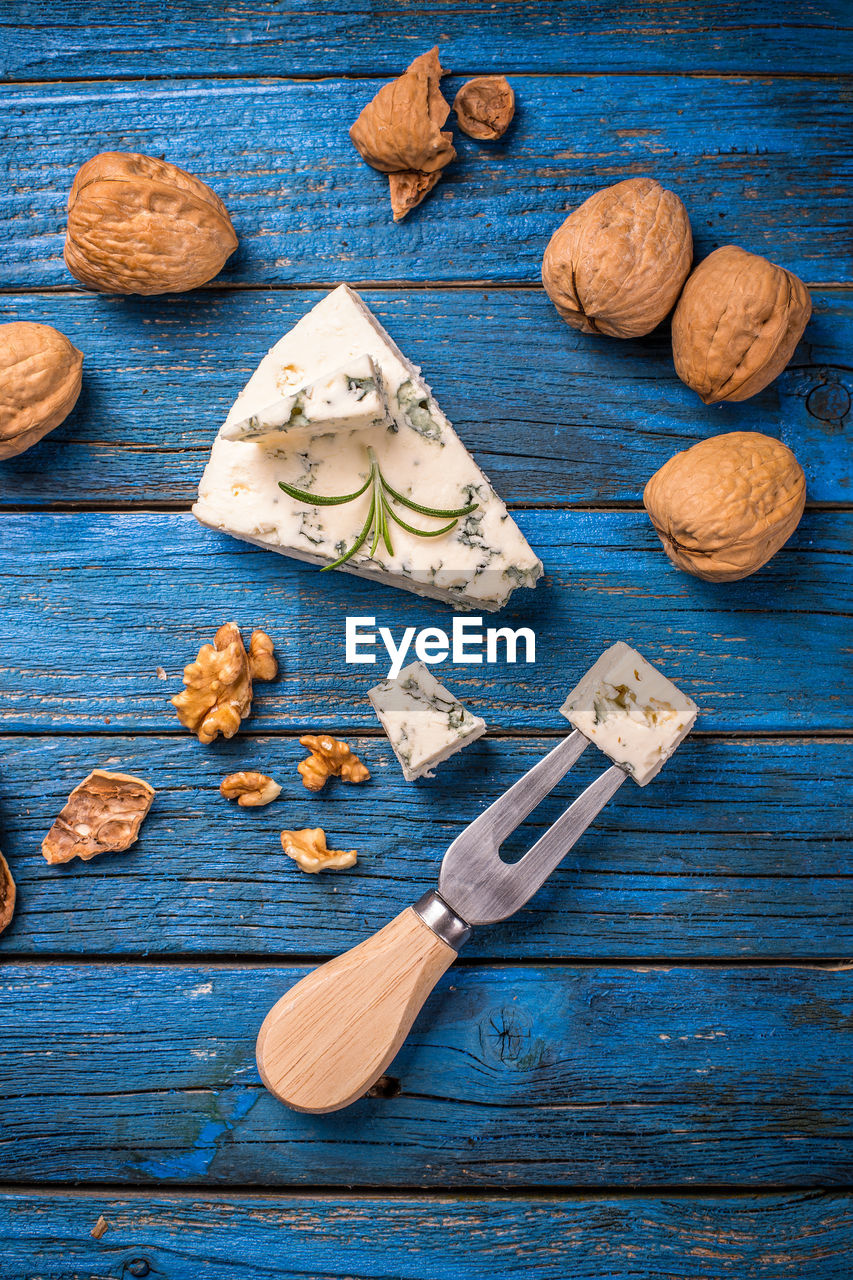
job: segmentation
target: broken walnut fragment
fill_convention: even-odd
[[[328,735],[306,735],[300,738],[300,744],[310,750],[312,754],[297,766],[305,787],[312,791],[320,791],[328,778],[333,776],[341,777],[343,781],[356,784],[370,779],[369,770],[357,756],[353,754],[347,744]]]
[[[355,865],[357,858],[357,850],[341,851],[327,849],[325,832],[322,828],[293,830],[284,830],[281,834],[281,842],[285,854],[294,860],[304,872],[313,874],[323,870],[345,869]]]
[[[76,857],[88,860],[101,853],[126,851],[137,839],[140,827],[150,808],[156,791],[146,782],[131,775],[95,770],[73,790],[42,844],[43,855],[49,864],[63,864]]]
[[[0,933],[8,926],[12,919],[14,912],[16,900],[16,886],[7,862],[4,856],[0,852]]]
[[[503,136],[513,119],[515,108],[515,96],[512,88],[504,76],[479,76],[465,83],[456,95],[453,106],[460,127],[464,133],[477,140],[496,140]]]
[[[456,155],[451,132],[442,130],[451,109],[440,91],[439,82],[445,71],[440,65],[437,46],[414,60],[403,75],[383,86],[362,111],[350,130],[350,137],[365,161],[378,170],[389,174],[391,199],[395,220],[399,221],[426,196],[436,184],[444,168]]]
[[[253,692],[252,680],[273,680],[278,669],[273,653],[273,642],[267,634],[257,630],[253,632],[247,654],[237,623],[230,622],[220,627],[212,644],[203,645],[195,661],[185,667],[183,678],[186,688],[170,700],[177,710],[180,722],[196,734],[200,742],[209,744],[221,735],[230,740],[251,710]]]
[[[281,794],[281,786],[268,776],[256,771],[239,771],[225,777],[220,784],[220,793],[227,799],[236,799],[240,807],[262,807],[274,801]]]

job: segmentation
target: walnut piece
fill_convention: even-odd
[[[16,902],[16,887],[8,864],[4,856],[0,852],[0,933],[8,926],[13,916]]]
[[[25,451],[62,423],[74,407],[81,391],[83,356],[63,334],[48,325],[22,321],[0,325],[0,459],[10,458]]]
[[[542,268],[543,286],[563,319],[574,329],[627,339],[649,333],[668,315],[679,295],[692,261],[692,236],[688,215],[680,199],[650,177],[627,179],[594,194],[576,209],[553,235],[545,251]]]
[[[254,680],[263,681],[271,681],[278,675],[278,664],[275,658],[273,642],[267,633],[261,630],[254,630],[251,636],[248,656],[251,676]]]
[[[440,79],[446,72],[440,65],[437,46],[414,60],[403,75],[383,86],[361,113],[349,132],[354,145],[369,165],[389,174],[391,203],[395,221],[399,221],[434,188],[445,166],[456,157],[451,131],[441,131],[451,110],[440,90]]]
[[[210,744],[221,734],[226,738],[234,737],[242,721],[250,714],[253,694],[252,679],[271,680],[277,672],[277,664],[273,655],[273,643],[263,631],[252,632],[251,655],[247,653],[237,624],[232,622],[219,627],[212,645],[203,645],[195,661],[185,666],[183,679],[187,688],[170,700],[177,710],[180,722],[196,734],[200,742]]]
[[[140,827],[150,808],[156,791],[146,782],[131,775],[95,770],[73,790],[42,844],[43,855],[49,864],[66,863],[76,856],[86,861],[103,852],[125,851],[137,840]]]
[[[70,272],[86,286],[105,293],[146,295],[179,292],[196,288],[215,277],[237,246],[237,237],[224,203],[203,181],[168,162],[136,153],[104,152],[88,160],[76,174],[69,197],[65,260]]]
[[[327,849],[325,832],[321,828],[293,830],[284,830],[281,834],[281,841],[284,852],[296,862],[304,872],[315,873],[325,870],[345,869],[355,865],[357,858],[356,850],[340,851]]]
[[[793,453],[781,442],[760,432],[731,432],[707,439],[672,457],[646,484],[643,501],[669,558],[677,567],[702,579],[717,582],[739,580],[761,568],[791,536],[803,514],[806,492],[805,476]]]
[[[306,735],[300,738],[300,744],[310,750],[312,754],[297,766],[305,787],[312,791],[320,791],[330,776],[340,776],[343,781],[356,784],[370,779],[369,770],[357,756],[353,754],[347,744],[328,735]]]
[[[479,76],[465,83],[457,93],[453,105],[460,128],[469,136],[478,140],[496,140],[503,136],[513,119],[515,108],[515,94],[505,76]]]
[[[809,290],[794,274],[760,256],[731,245],[716,249],[690,274],[672,318],[673,354],[677,375],[709,405],[723,401],[742,401],[758,393],[779,375],[790,360],[812,312]]]
[[[227,799],[237,799],[238,804],[243,807],[262,807],[274,801],[281,794],[281,786],[268,776],[256,771],[239,771],[225,777],[220,784],[220,793]]]

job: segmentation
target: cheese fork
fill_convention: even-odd
[[[474,820],[451,844],[442,862],[437,889],[429,892],[371,937],[301,979],[272,1008],[263,1023],[257,1040],[257,1062],[263,1084],[278,1098],[297,1111],[320,1113],[345,1108],[364,1094],[386,1070],[397,1053],[432,988],[455,959],[474,926],[498,922],[516,913],[537,891],[630,774],[615,764],[602,773],[519,860],[511,864],[500,859],[500,846],[572,768],[590,741],[576,729]]]

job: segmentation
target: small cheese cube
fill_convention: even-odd
[[[390,421],[379,371],[371,357],[365,354],[354,358],[339,368],[287,393],[261,410],[238,421],[226,424],[221,431],[222,438],[271,445],[280,444],[297,433],[308,431],[313,435],[368,430],[378,426],[387,429]]]
[[[370,690],[368,695],[407,780],[434,776],[431,769],[483,735],[486,727],[485,721],[469,712],[432,674],[423,662],[414,662],[402,670],[396,679],[384,681]]]
[[[562,714],[642,787],[655,776],[692,728],[698,713],[698,706],[636,651],[623,642],[618,642],[605,651],[572,691],[561,709]]]

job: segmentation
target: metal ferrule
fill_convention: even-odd
[[[472,932],[471,927],[453,911],[437,891],[429,891],[413,906],[413,910],[436,935],[455,950],[459,951]]]

